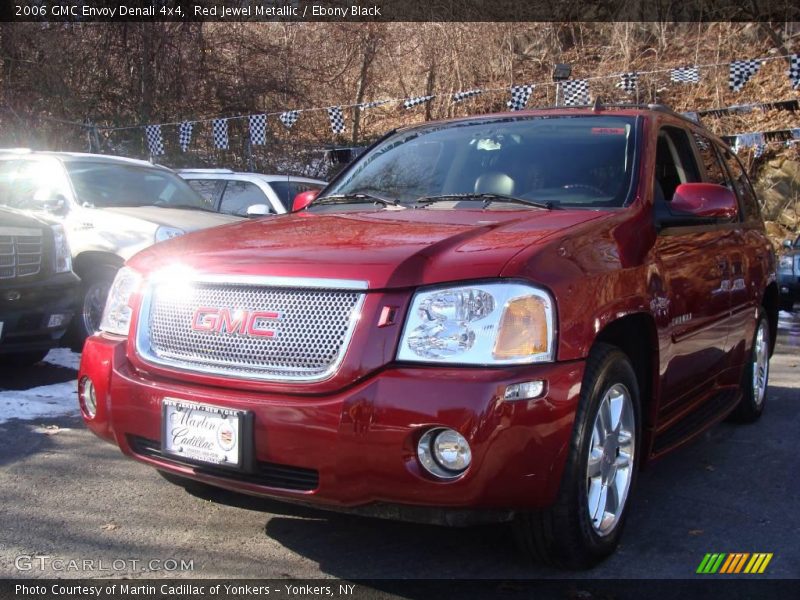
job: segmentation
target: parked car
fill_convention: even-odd
[[[284,214],[292,211],[292,201],[299,193],[311,190],[320,191],[327,183],[323,181],[300,177],[238,172],[226,169],[180,169],[177,173],[188,181],[190,186],[207,200],[210,206],[218,212],[240,216],[258,216]]]
[[[791,312],[795,303],[800,301],[800,235],[793,241],[788,239],[784,241],[784,253],[780,256],[777,275],[780,292],[780,308],[785,311]]]
[[[523,551],[566,568],[586,568],[612,553],[619,542],[640,466],[678,447],[726,417],[755,422],[765,408],[770,357],[776,337],[778,297],[775,260],[754,193],[740,162],[720,139],[692,121],[661,107],[595,106],[463,118],[417,125],[390,134],[338,175],[308,208],[279,219],[255,220],[173,240],[133,256],[115,280],[99,334],[88,340],[79,372],[79,403],[88,427],[132,457],[180,480],[364,514],[455,524],[490,520],[509,521]]]
[[[73,255],[74,270],[81,278],[81,308],[69,334],[73,347],[79,351],[85,337],[97,330],[108,290],[116,272],[130,256],[154,243],[191,231],[235,221],[235,217],[217,214],[210,210],[203,199],[171,170],[142,161],[113,156],[59,152],[33,152],[26,149],[0,153],[0,204],[58,220],[64,227]]]
[[[50,349],[58,345],[77,309],[79,279],[72,271],[71,254],[62,225],[0,207],[0,365],[26,366],[42,360]]]

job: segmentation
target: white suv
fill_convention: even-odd
[[[172,170],[143,161],[113,156],[59,152],[44,152],[17,149],[0,152],[0,204],[34,213],[46,213],[63,224],[72,250],[74,269],[82,281],[80,310],[69,334],[71,345],[80,350],[84,339],[98,329],[108,290],[116,272],[130,256],[153,244],[184,233],[240,220],[236,216],[218,214]]]
[[[291,212],[293,199],[299,193],[311,190],[320,190],[328,184],[320,180],[293,176],[238,172],[226,169],[178,169],[178,174],[189,182],[190,186],[207,200],[213,209],[219,212],[240,216],[260,216],[272,214],[283,214]]]

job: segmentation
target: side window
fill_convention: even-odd
[[[11,207],[29,210],[44,210],[45,204],[62,195],[67,200],[71,195],[69,186],[62,168],[58,162],[46,160],[22,160],[8,162],[11,163],[0,171],[0,189],[3,193],[5,203]]]
[[[686,131],[680,128],[667,126],[662,128],[658,137],[656,154],[655,177],[656,181],[655,190],[656,202],[670,202],[679,184],[701,181],[698,167],[695,161],[694,154]]]
[[[186,181],[206,202],[209,207],[214,208],[217,206],[217,201],[225,186],[225,180],[199,179],[191,179]]]
[[[724,148],[719,148],[720,152],[724,158],[733,181],[733,187],[739,198],[743,211],[745,221],[761,221],[761,213],[759,203],[757,197],[747,176],[744,169],[738,159],[728,150]]]
[[[705,174],[706,182],[724,186],[732,190],[732,185],[725,168],[721,162],[719,155],[715,149],[715,144],[707,138],[697,133],[693,133],[694,138]]]
[[[219,212],[241,216],[246,216],[246,212],[248,207],[255,204],[266,204],[270,213],[275,213],[268,199],[258,186],[252,183],[244,181],[228,181],[222,199]]]

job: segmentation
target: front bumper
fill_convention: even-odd
[[[63,273],[51,277],[44,282],[25,283],[21,284],[5,280],[0,288],[0,321],[3,325],[0,337],[0,354],[6,354],[50,349],[57,346],[77,309],[79,278],[72,273]],[[52,315],[60,315],[64,318],[58,325],[51,325],[50,320]]]
[[[89,338],[84,349],[79,377],[90,376],[95,386],[98,404],[96,417],[85,422],[97,435],[118,445],[125,454],[165,471],[245,493],[287,499],[336,509],[388,505],[455,509],[528,509],[552,504],[557,493],[571,435],[584,367],[581,361],[499,369],[390,366],[337,393],[321,395],[294,395],[236,389],[222,379],[219,387],[201,386],[138,372],[127,358],[125,341],[100,335]],[[175,461],[160,453],[162,399],[167,397],[250,411],[254,417],[254,448],[256,467],[252,473],[232,473]],[[436,480],[419,465],[415,445],[425,431],[434,426],[452,427],[465,435],[472,449],[473,463],[461,477],[448,481]],[[539,378],[548,382],[544,396],[533,400],[508,402],[502,399],[506,385]]]

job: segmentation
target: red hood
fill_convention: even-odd
[[[564,210],[544,211],[533,210],[513,211],[449,210],[414,210],[323,214],[303,213],[249,221],[190,234],[155,246],[136,255],[129,263],[135,268],[148,273],[178,261],[202,273],[353,279],[367,281],[371,289],[408,287],[462,279],[490,278],[498,276],[507,262],[520,251],[565,228],[597,218],[605,214],[593,211]]]

